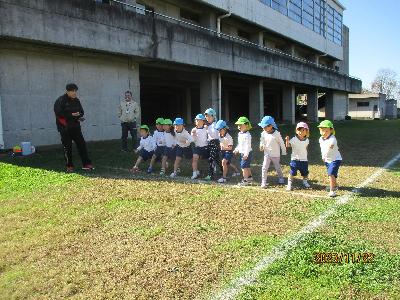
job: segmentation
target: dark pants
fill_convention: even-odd
[[[64,151],[64,156],[66,163],[66,167],[73,167],[72,156],[72,142],[75,142],[79,154],[82,161],[83,166],[91,164],[88,154],[86,144],[80,127],[75,127],[77,128],[62,129],[60,132],[61,137],[61,141],[63,145]]]
[[[219,168],[222,173],[222,167],[220,153],[220,144],[219,140],[215,139],[208,142],[209,158],[209,170],[208,175],[212,177],[214,177],[214,173],[217,168]]]
[[[121,136],[122,148],[124,150],[128,150],[127,143],[128,135],[130,132],[133,142],[133,148],[137,147],[136,146],[137,139],[137,135],[136,122],[123,122],[122,124],[121,122],[122,132],[122,138]]]

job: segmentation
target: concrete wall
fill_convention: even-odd
[[[26,140],[38,145],[59,144],[60,140],[56,128],[53,107],[56,98],[64,93],[66,83],[75,82],[79,87],[78,93],[85,111],[86,120],[83,124],[84,135],[89,140],[97,140],[114,139],[120,137],[120,123],[117,117],[117,106],[127,88],[134,90],[134,99],[140,99],[139,71],[138,66],[129,59],[107,55],[96,55],[83,52],[68,50],[62,50],[45,47],[1,42],[0,47],[0,93],[5,145],[7,148]]]
[[[244,74],[265,78],[269,78],[335,90],[357,93],[361,91],[361,81],[309,64],[294,60],[289,57],[264,51],[258,48],[216,37],[207,32],[189,28],[156,18],[123,11],[117,8],[104,5],[98,5],[93,1],[86,0],[76,1],[46,0],[29,2],[21,0],[0,0],[0,37],[7,37],[28,40],[45,43],[53,43],[59,45],[134,56],[144,58]]]
[[[379,99],[375,98],[369,98],[367,99],[350,99],[349,102],[349,114],[352,118],[357,119],[357,118],[364,119],[368,119],[381,118],[385,115],[382,112],[382,107],[380,107],[379,103]],[[358,107],[357,104],[359,102],[368,102],[370,106],[362,106]],[[376,104],[379,109],[376,111],[373,110],[374,106]]]
[[[228,12],[229,11],[235,15],[267,29],[319,51],[327,54],[339,60],[343,60],[343,48],[340,46],[326,39],[321,35],[294,21],[271,8],[260,1],[252,0],[199,0],[200,2],[208,4]],[[338,10],[342,12],[342,9],[332,1],[329,3]]]

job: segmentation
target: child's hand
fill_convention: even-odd
[[[264,146],[262,145],[260,145],[260,151],[263,152],[264,150]]]
[[[234,150],[233,152],[236,156],[239,152],[238,150]]]
[[[134,153],[137,154],[139,152],[136,148],[136,150],[134,150]]]
[[[248,156],[243,156],[243,160],[247,160]]]
[[[191,135],[195,135],[196,133],[196,128],[193,128],[191,132]]]

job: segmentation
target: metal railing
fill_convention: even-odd
[[[153,10],[149,10],[144,7],[131,4],[118,0],[109,0],[110,4],[115,3],[135,10],[136,12],[141,11],[144,15],[149,14],[153,17],[160,17],[167,20],[186,25],[192,28],[211,33],[216,37],[223,39],[242,43],[265,51],[271,53],[279,55],[285,57],[307,64],[317,67],[321,69],[328,70],[336,73],[343,76],[358,80],[362,79],[341,72],[337,70],[315,62],[281,51],[277,49],[269,48],[263,45],[258,44],[242,38],[224,33],[184,20],[173,17],[156,12]]]

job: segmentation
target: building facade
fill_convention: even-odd
[[[343,25],[343,6],[335,0],[206,0],[136,0],[115,1],[107,0],[44,0],[40,1],[0,0],[0,144],[9,147],[27,139],[37,145],[59,144],[53,112],[53,103],[64,91],[66,82],[76,82],[79,87],[79,96],[86,111],[86,120],[83,124],[87,140],[103,140],[119,138],[120,126],[115,109],[126,89],[132,90],[135,100],[140,102],[142,123],[153,123],[156,117],[183,117],[190,124],[195,114],[213,106],[221,118],[232,121],[240,115],[248,115],[254,123],[265,114],[271,114],[281,122],[294,123],[297,117],[296,100],[299,94],[307,94],[307,118],[311,121],[318,121],[318,94],[326,94],[326,116],[337,121],[346,117],[348,93],[361,93],[361,81],[348,75],[349,29]]]

